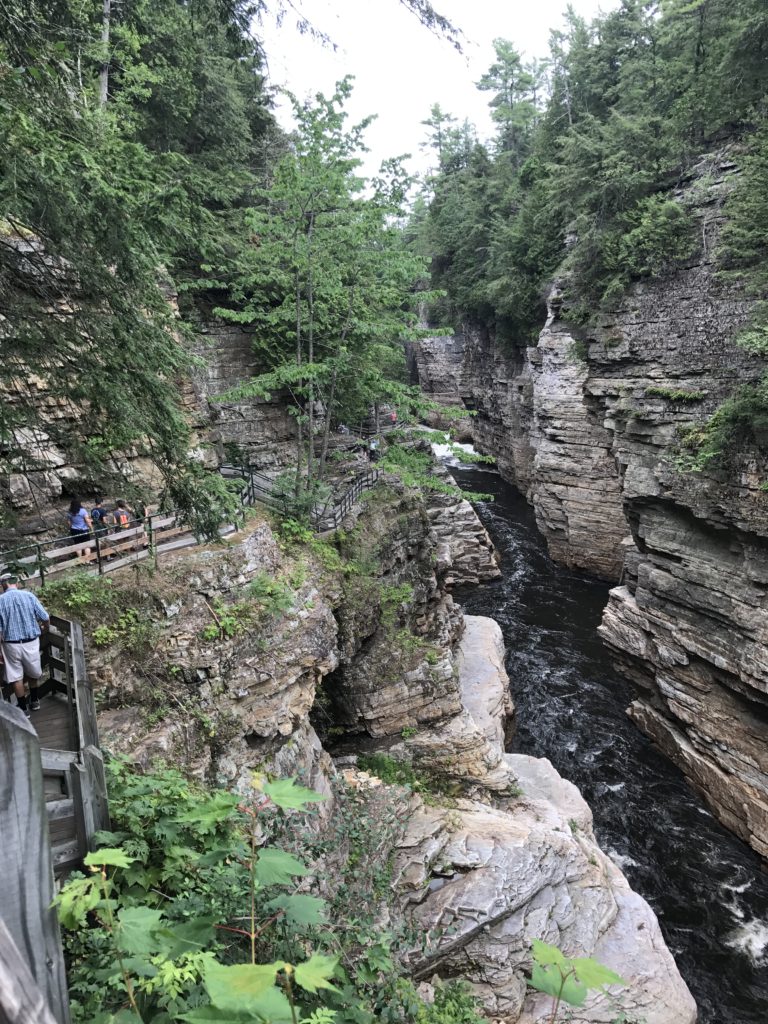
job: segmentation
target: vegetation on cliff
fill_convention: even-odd
[[[467,125],[459,127],[439,107],[426,124],[438,167],[411,227],[416,245],[432,256],[433,283],[449,292],[450,308],[435,309],[434,316],[450,321],[463,315],[492,329],[510,344],[530,344],[544,323],[546,293],[556,277],[564,291],[564,316],[582,324],[613,306],[633,280],[657,276],[694,253],[698,244],[689,210],[680,192],[701,154],[733,141],[743,171],[724,209],[728,220],[716,255],[724,276],[759,299],[766,299],[766,93],[768,86],[768,9],[762,0],[622,0],[617,9],[589,23],[569,10],[563,31],[552,32],[549,58],[526,63],[510,41],[496,40],[496,60],[477,86],[488,93],[497,135],[490,147],[477,143]],[[765,384],[737,393],[697,442],[710,457],[735,439],[762,440],[768,418]],[[758,308],[756,324],[743,340],[754,352],[765,353],[765,313]]]
[[[703,150],[719,141],[751,133],[762,119],[768,75],[764,55],[768,42],[768,13],[761,0],[667,0],[623,0],[618,9],[589,23],[569,10],[563,31],[552,32],[549,59],[525,63],[510,41],[496,40],[496,61],[477,86],[488,93],[498,136],[490,147],[478,144],[466,127],[456,128],[442,111],[436,132],[434,112],[428,127],[438,163],[428,207],[416,221],[419,243],[433,255],[433,279],[448,290],[454,309],[494,327],[514,341],[527,341],[542,324],[543,292],[565,257],[570,317],[586,318],[620,295],[631,279],[659,273],[667,263],[688,255],[693,247],[688,214],[671,192]],[[742,238],[732,231],[729,246],[737,246],[736,263],[761,253],[758,225],[742,255]],[[748,177],[743,189],[757,201],[757,183]]]
[[[408,181],[395,163],[387,164],[367,195],[356,170],[364,125],[345,129],[342,105],[351,88],[345,81],[332,98],[294,104],[299,127],[291,139],[276,129],[262,72],[263,55],[253,31],[267,7],[261,0],[162,0],[155,2],[23,4],[12,0],[0,5],[0,130],[5,141],[0,159],[0,320],[4,355],[0,371],[0,475],[21,474],[28,480],[65,462],[79,474],[66,485],[83,493],[126,489],[125,457],[145,456],[161,468],[168,502],[209,524],[211,507],[220,515],[227,505],[227,488],[188,457],[193,440],[184,406],[184,384],[192,363],[185,340],[212,310],[252,331],[262,376],[243,393],[278,389],[293,396],[301,443],[314,429],[322,399],[326,442],[331,418],[357,417],[400,385],[405,365],[398,337],[414,321],[407,299],[423,269],[421,260],[400,243],[397,222]],[[423,0],[402,0],[427,26],[455,36],[454,28]],[[311,449],[304,469],[311,482],[315,469]]]

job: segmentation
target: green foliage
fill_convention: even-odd
[[[259,572],[246,587],[246,592],[250,600],[257,606],[257,613],[270,617],[284,614],[292,608],[294,597],[293,592],[287,583],[281,579],[274,578],[265,572]]]
[[[397,802],[378,803],[386,791],[369,794],[340,785],[327,832],[310,825],[306,809],[324,798],[294,781],[256,777],[250,801],[220,790],[207,791],[170,769],[142,775],[125,762],[112,759],[107,765],[113,832],[100,834],[101,848],[86,856],[87,876],[72,875],[56,899],[65,940],[74,1024],[100,1024],[123,1017],[158,1024],[267,1020],[282,1024],[374,1024],[378,1020],[411,1024],[479,1024],[465,987],[453,984],[438,990],[433,1007],[424,1004],[401,972],[396,950],[399,940],[376,922],[391,879],[390,848],[403,827]],[[308,862],[330,852],[336,861],[340,849],[348,851],[335,876],[323,880],[332,906],[305,890],[316,868]]]
[[[552,1023],[556,1020],[560,1005],[564,1002],[572,1006],[581,1007],[584,1003],[590,989],[601,989],[607,986],[625,984],[621,977],[603,965],[591,958],[568,958],[556,947],[535,939],[532,944],[533,966],[529,983],[530,987],[553,997]]]
[[[452,982],[448,984],[438,984],[435,989],[434,1003],[420,1008],[417,1019],[418,1024],[480,1024],[485,1019],[480,1012],[478,999],[472,994],[469,986],[461,982]]]
[[[644,390],[647,397],[659,397],[667,399],[674,402],[689,403],[693,403],[701,401],[706,397],[706,392],[699,390],[689,390],[669,387],[662,385],[651,385]]]
[[[406,786],[415,792],[422,794],[444,794],[446,789],[441,780],[418,770],[408,761],[399,760],[387,754],[382,753],[362,754],[358,759],[358,767],[374,775],[386,783]]]
[[[419,489],[457,497],[466,497],[472,500],[493,500],[493,495],[476,492],[465,492],[457,486],[446,482],[435,474],[435,461],[430,450],[410,444],[389,443],[379,464],[381,468],[396,475],[408,486]]]
[[[156,642],[159,634],[159,626],[147,616],[143,615],[136,609],[130,608],[119,615],[114,625],[103,624],[95,628],[91,634],[91,639],[96,647],[118,646],[119,649],[139,654],[152,648]]]
[[[358,176],[363,133],[369,121],[347,128],[343,107],[351,92],[350,80],[343,80],[330,99],[318,94],[313,102],[292,101],[297,128],[292,145],[274,169],[268,189],[256,190],[257,203],[247,213],[252,238],[257,241],[217,268],[220,278],[229,282],[229,302],[216,310],[223,318],[251,329],[261,373],[222,396],[229,401],[283,394],[297,422],[299,469],[290,481],[294,504],[289,513],[299,518],[324,498],[316,489],[324,471],[331,420],[353,423],[364,420],[375,403],[392,402],[405,376],[402,339],[413,332],[418,321],[409,301],[414,283],[425,275],[424,261],[403,245],[397,223],[409,182],[397,161],[388,161],[370,184]],[[309,438],[324,439],[319,459]]]
[[[768,10],[762,0],[690,2],[686,0],[623,0],[619,6],[589,23],[569,9],[563,30],[552,32],[549,59],[524,63],[510,41],[496,40],[494,62],[478,86],[488,93],[498,135],[491,148],[472,143],[456,161],[441,160],[439,173],[428,181],[429,198],[416,210],[411,228],[417,249],[432,253],[432,287],[445,290],[450,300],[449,321],[467,317],[495,329],[498,336],[520,346],[530,341],[544,322],[544,297],[558,268],[565,288],[564,314],[581,323],[620,300],[632,279],[656,275],[692,254],[696,244],[690,208],[671,195],[680,178],[719,133],[747,133],[758,126],[743,177],[726,206],[733,223],[723,230],[721,251],[726,267],[756,290],[765,284],[767,154],[764,99],[768,70],[758,55],[768,43]],[[443,145],[450,132],[450,115],[440,110]],[[437,121],[428,122],[433,146]]]
[[[116,601],[113,581],[106,577],[102,577],[82,571],[75,571],[48,581],[41,590],[41,599],[54,611],[79,617],[90,611],[97,610],[103,612],[114,608]]]
[[[238,213],[253,185],[272,126],[260,72],[261,55],[249,26],[260,2],[204,0],[113,3],[108,46],[101,46],[102,6],[70,2],[21,4],[12,0],[0,10],[0,132],[4,140],[0,162],[0,291],[3,295],[4,348],[0,387],[6,398],[0,405],[1,473],[48,469],[30,435],[64,451],[72,464],[84,466],[78,488],[135,494],[135,486],[123,478],[124,453],[131,452],[155,460],[173,497],[203,534],[212,532],[207,497],[197,509],[198,488],[187,488],[185,476],[199,474],[187,455],[191,436],[183,413],[178,378],[188,372],[187,321],[176,316],[168,294],[199,278],[202,265],[248,235]],[[52,400],[79,415],[47,416]],[[46,388],[26,386],[30,375],[42,379]]]
[[[381,615],[381,623],[388,629],[393,629],[402,606],[408,604],[412,601],[414,592],[411,584],[403,583],[399,585],[382,585],[380,589]]]

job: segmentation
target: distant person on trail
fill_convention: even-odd
[[[70,527],[70,535],[74,537],[89,537],[92,521],[90,516],[87,510],[79,499],[75,497],[72,500],[67,515]]]
[[[115,526],[118,531],[127,529],[130,524],[130,515],[123,500],[118,500],[112,515]]]
[[[92,521],[87,509],[83,506],[78,497],[72,499],[67,515],[70,527],[70,537],[77,538],[87,541],[90,536]],[[87,556],[91,548],[87,545],[77,551],[81,557]]]
[[[1,593],[0,598],[0,636],[7,684],[14,688],[20,710],[29,718],[30,714],[25,693],[25,679],[29,687],[31,710],[40,710],[39,691],[39,682],[42,675],[40,652],[40,640],[41,628],[46,629],[50,621],[49,614],[31,590],[17,590],[18,577],[7,574],[0,578]]]
[[[368,449],[368,454],[369,460],[373,463],[377,462],[379,458],[379,443],[378,439],[374,437],[370,441]]]
[[[95,504],[91,511],[91,518],[95,535],[101,537],[106,535],[109,521],[111,514],[103,507],[103,503],[101,499],[97,499]]]
[[[395,424],[396,426],[397,420],[397,414],[396,410],[393,409],[390,415],[390,421],[394,427]]]

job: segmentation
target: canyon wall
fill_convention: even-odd
[[[548,761],[504,753],[505,721],[512,711],[501,630],[492,619],[463,616],[448,590],[451,580],[493,576],[498,571],[490,541],[460,500],[455,509],[386,475],[334,541],[299,544],[280,537],[258,516],[226,546],[201,547],[169,556],[159,570],[138,580],[128,571],[93,584],[100,589],[84,624],[103,743],[148,766],[158,756],[206,779],[247,791],[254,771],[297,776],[326,796],[312,827],[332,838],[313,870],[325,896],[342,887],[348,870],[359,880],[368,867],[353,860],[354,846],[339,838],[338,808],[352,792],[377,820],[397,821],[396,830],[381,829],[378,854],[388,870],[389,890],[379,913],[382,922],[408,922],[415,944],[399,951],[405,971],[428,987],[438,979],[468,981],[491,1014],[519,1024],[543,1024],[551,1018],[551,1002],[527,991],[532,938],[554,942],[569,955],[594,955],[626,979],[609,997],[593,992],[579,1015],[585,1022],[607,1024],[623,1011],[650,1024],[694,1024],[696,1007],[662,939],[655,916],[596,843],[589,809],[574,786],[559,777]],[[422,789],[384,784],[358,760],[361,754],[382,754],[410,765]],[[136,618],[114,620],[115,610],[137,609]]]
[[[63,513],[73,494],[88,502],[98,493],[110,503],[121,494],[113,492],[122,479],[149,496],[158,495],[165,482],[152,459],[138,448],[112,453],[100,480],[79,460],[75,441],[83,445],[88,439],[88,417],[80,407],[52,398],[43,380],[34,377],[25,382],[26,390],[34,393],[41,421],[37,428],[17,431],[17,439],[25,451],[25,460],[16,471],[0,478],[0,500],[8,507],[8,521],[0,527],[0,544],[11,546],[68,534],[68,525]],[[224,461],[248,460],[258,471],[274,472],[295,460],[295,422],[281,398],[220,402],[217,397],[257,373],[250,334],[239,327],[201,317],[196,324],[196,335],[190,351],[195,360],[189,377],[177,382],[180,404],[191,431],[190,443],[193,456],[212,469]],[[9,393],[2,399],[13,409],[22,396]]]
[[[679,200],[690,206],[701,243],[695,258],[655,279],[636,283],[612,309],[598,313],[590,327],[576,330],[569,325],[557,289],[550,296],[548,319],[536,346],[526,349],[502,346],[487,335],[469,328],[445,356],[462,362],[459,379],[465,404],[478,411],[473,426],[477,448],[497,457],[501,473],[528,496],[552,556],[561,563],[593,572],[615,583],[601,629],[620,670],[643,688],[629,713],[702,792],[719,819],[768,858],[768,681],[764,653],[768,635],[768,496],[761,486],[768,476],[765,454],[750,450],[697,474],[678,469],[680,432],[705,420],[739,385],[759,380],[763,366],[735,344],[735,336],[748,320],[751,306],[742,293],[718,280],[713,252],[732,163],[715,157],[704,162]]]

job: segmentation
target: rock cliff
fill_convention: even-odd
[[[760,487],[768,475],[764,454],[745,450],[725,465],[696,474],[679,472],[675,461],[681,431],[706,419],[738,385],[757,380],[763,370],[758,361],[736,345],[735,337],[750,315],[750,304],[740,292],[718,280],[713,254],[732,163],[718,156],[704,160],[677,198],[690,206],[702,245],[692,259],[657,278],[635,284],[611,310],[602,311],[589,328],[573,330],[556,289],[550,298],[549,317],[535,347],[504,349],[491,338],[471,329],[445,350],[445,360],[462,365],[451,370],[466,405],[477,411],[473,428],[478,449],[496,456],[501,473],[527,494],[554,559],[622,584],[612,591],[601,632],[616,653],[618,667],[644,688],[631,710],[632,717],[684,771],[722,821],[768,857],[768,691],[763,654],[767,637],[768,494]]]
[[[226,545],[179,552],[152,574],[119,573],[95,584],[88,656],[104,744],[148,765],[158,755],[210,780],[246,789],[254,769],[298,776],[330,797],[315,827],[332,829],[340,778],[324,746],[343,739],[345,749],[384,750],[436,784],[428,803],[407,790],[393,789],[389,799],[400,823],[380,856],[393,866],[389,916],[415,924],[429,940],[407,956],[409,972],[417,979],[462,977],[472,984],[490,1012],[526,1024],[545,1020],[551,1009],[525,994],[530,942],[535,936],[558,943],[566,953],[596,956],[622,973],[628,985],[615,995],[619,1006],[653,1024],[693,1024],[696,1008],[659,934],[654,915],[595,844],[589,810],[574,787],[560,778],[548,762],[504,754],[504,726],[512,711],[500,627],[490,619],[463,617],[446,589],[453,572],[450,552],[462,545],[433,529],[431,503],[389,477],[372,494],[360,519],[332,544],[319,540],[303,546],[283,540],[259,517]],[[615,1000],[600,997],[584,1009],[585,1021],[604,1022]],[[365,787],[377,782],[364,772],[345,768],[346,786]],[[475,544],[474,576],[488,570],[488,547]],[[465,565],[479,530],[475,524],[463,553]],[[328,886],[337,867],[334,860],[322,874]]]

